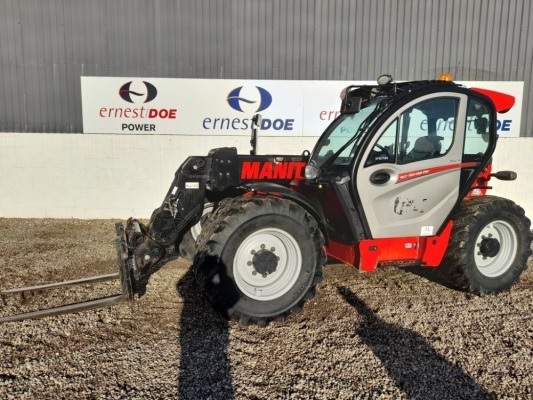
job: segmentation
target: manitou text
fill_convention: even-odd
[[[268,161],[264,162],[258,161],[242,161],[240,180],[271,179],[289,179],[302,178],[306,163],[300,161],[282,162]]]

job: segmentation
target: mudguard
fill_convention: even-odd
[[[328,231],[324,223],[325,219],[320,204],[316,204],[309,198],[286,186],[271,182],[254,182],[245,184],[244,187],[251,193],[258,195],[270,195],[285,198],[293,201],[305,209],[317,222],[324,236],[327,245],[328,242]]]

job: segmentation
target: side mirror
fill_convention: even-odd
[[[358,113],[361,109],[362,102],[362,98],[360,97],[347,97],[342,101],[341,106],[341,113],[346,114],[354,114]]]
[[[250,143],[252,147],[251,151],[250,152],[251,155],[256,155],[257,143],[257,133],[260,128],[262,120],[262,117],[260,113],[256,114],[252,117],[252,124],[251,128],[252,130]]]
[[[500,172],[492,173],[491,172],[490,176],[500,180],[511,181],[515,180],[517,177],[517,173],[513,171],[498,171]]]

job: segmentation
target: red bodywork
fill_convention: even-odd
[[[302,161],[241,161],[241,172],[240,177],[241,181],[254,180],[286,180],[299,179],[303,178],[306,163]]]
[[[242,183],[247,183],[261,181],[271,181],[289,187],[290,183],[293,179],[303,179],[305,167],[307,163],[308,157],[297,155],[283,155],[247,156],[239,155],[239,178]]]
[[[447,248],[453,224],[450,220],[440,235],[428,237],[417,237],[397,238],[375,239],[364,240],[360,241],[358,246],[348,245],[329,240],[329,245],[325,247],[327,254],[332,257],[347,264],[358,267],[362,270],[368,272],[374,271],[379,264],[404,264],[408,265],[415,264],[421,264],[427,267],[435,267],[439,266]]]
[[[487,185],[491,177],[490,176],[492,169],[492,164],[488,164],[486,168],[479,174],[472,186],[467,196],[468,197],[477,197],[486,195],[487,190],[491,188]]]
[[[470,90],[483,94],[491,99],[497,112],[500,113],[504,113],[510,110],[514,106],[515,102],[515,97],[510,95],[499,92],[486,89],[476,88],[470,88]]]

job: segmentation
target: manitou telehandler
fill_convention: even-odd
[[[259,116],[254,116],[251,155],[239,155],[234,147],[210,150],[207,156],[190,156],[179,168],[161,206],[154,211],[147,226],[130,217],[125,227],[121,223],[116,225],[119,274],[43,286],[39,288],[121,277],[123,294],[108,298],[3,318],[3,322],[75,311],[112,304],[144,294],[149,277],[163,265],[180,254],[192,261],[199,286],[213,306],[229,317],[244,323],[263,325],[272,320],[283,320],[287,315],[300,309],[315,293],[315,285],[322,280],[322,268],[328,256],[366,271],[372,271],[381,265],[439,267],[448,280],[459,288],[482,295],[509,289],[525,269],[531,252],[530,222],[520,207],[508,199],[485,195],[491,178],[514,180],[517,174],[510,171],[491,173],[491,158],[497,143],[497,112],[505,112],[513,106],[514,98],[505,94],[477,88],[467,88],[446,80],[397,83],[385,74],[372,86],[350,86],[343,91],[340,114],[323,133],[312,152],[296,156],[278,155],[256,155],[256,138]]]

